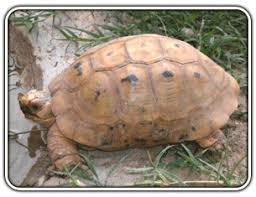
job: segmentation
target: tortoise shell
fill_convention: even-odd
[[[146,34],[119,38],[96,47],[89,50],[53,80],[49,86],[52,98],[52,111],[56,117],[56,123],[64,136],[86,146],[104,150],[116,150],[131,147],[143,147],[169,143],[174,143],[203,138],[220,128],[228,121],[230,115],[236,108],[238,104],[239,87],[236,81],[218,65],[199,51],[183,41],[158,35]]]

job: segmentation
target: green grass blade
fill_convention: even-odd
[[[68,28],[62,27],[63,29],[64,30],[70,35],[68,36],[72,38],[73,36],[73,39],[77,39],[78,37],[75,33]]]
[[[130,152],[128,153],[124,156],[114,165],[113,166],[108,173],[106,177],[104,185],[107,185],[108,178],[118,169],[121,167],[121,166],[130,155],[132,153]]]
[[[205,161],[201,159],[198,160],[207,166],[211,169],[216,173],[218,174],[219,173],[219,176],[226,182],[224,183],[228,183],[228,179],[227,178],[223,173],[218,171],[218,169],[212,165]]]
[[[201,170],[204,170],[204,168],[201,164],[200,166],[200,163],[197,159],[193,154],[189,148],[183,144],[180,145],[183,147],[189,158],[189,160],[193,165]]]
[[[70,35],[69,35],[61,28],[57,26],[55,26],[56,29],[60,31],[60,32],[66,39],[67,40],[71,40]]]
[[[223,155],[222,153],[222,158],[219,163],[219,165],[217,171],[217,179],[216,177],[218,184],[221,180],[219,179],[221,178],[222,170],[223,165],[225,156],[226,156],[226,152],[225,151]]]
[[[165,147],[157,156],[154,162],[154,167],[157,168],[158,167],[160,162],[162,158],[167,152],[167,151],[173,147],[175,146],[173,145],[169,145]]]
[[[97,175],[96,169],[94,164],[89,157],[84,154],[80,153],[80,155],[82,158],[86,163],[88,167],[97,179],[98,180],[99,180],[98,173]]]
[[[144,173],[149,172],[155,169],[152,167],[145,167],[143,168],[127,168],[125,169],[129,172],[128,173],[134,174],[139,173]]]
[[[168,171],[163,169],[159,169],[158,171],[165,177],[169,180],[180,184],[181,185],[187,185],[185,184],[184,184],[182,179],[178,176]]]
[[[87,34],[93,37],[97,38],[100,36],[98,34],[88,31],[84,29],[74,27],[68,26],[62,26],[66,29],[71,29],[86,33]]]
[[[83,169],[79,168],[77,168],[72,174],[82,179],[87,180],[92,182],[96,182],[95,181],[89,173],[87,173],[87,171]]]
[[[94,27],[97,32],[99,37],[104,37],[105,35],[104,34],[97,25],[94,25]]]
[[[186,148],[188,147],[186,146],[182,143],[181,145],[184,149],[188,155],[188,156],[194,160],[195,158],[193,154],[190,150],[191,149]]]
[[[232,175],[233,177],[236,170],[241,164],[243,160],[248,156],[244,155],[233,167],[230,171],[230,173],[228,175],[229,178],[232,178]]]

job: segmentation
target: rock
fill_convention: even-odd
[[[194,35],[194,31],[190,28],[187,28],[185,27],[181,29],[181,32],[187,36],[191,36]]]
[[[51,177],[51,178],[44,182],[42,186],[45,187],[51,187],[64,185],[68,183],[69,182],[65,179],[57,177]]]
[[[46,179],[46,176],[44,175],[40,177],[37,181],[36,186],[40,187],[41,186],[42,186]]]

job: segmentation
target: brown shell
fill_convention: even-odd
[[[87,146],[107,150],[112,150],[140,146],[150,146],[158,144],[172,143],[203,138],[226,123],[231,113],[236,109],[238,102],[239,87],[236,81],[218,65],[187,43],[174,39],[158,35],[138,35],[119,38],[89,50],[68,68],[51,82],[49,89],[52,95],[52,110],[56,117],[57,124],[65,136]]]

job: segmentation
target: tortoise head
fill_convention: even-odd
[[[51,109],[50,97],[47,93],[43,91],[31,90],[25,94],[19,93],[18,95],[18,99],[21,110],[24,114],[26,118],[32,120],[41,124],[46,127],[50,126],[54,123],[55,119]]]

